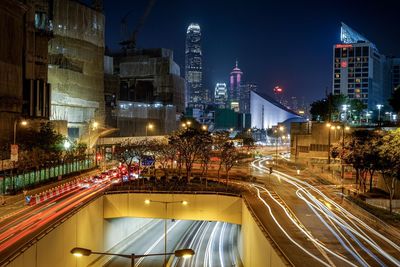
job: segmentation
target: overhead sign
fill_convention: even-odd
[[[146,157],[141,161],[141,165],[144,166],[149,166],[154,165],[155,161],[156,160],[152,157]]]
[[[14,144],[12,144],[11,147],[11,158],[10,156],[11,161],[15,161],[14,162],[18,161],[18,145]]]

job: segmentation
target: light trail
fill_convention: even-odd
[[[163,240],[164,240],[165,237],[165,233],[163,233],[146,251],[142,254],[146,255],[148,254]],[[181,221],[175,221],[167,230],[167,234],[177,226]],[[135,262],[135,267],[139,266],[141,262],[146,258],[143,257],[141,258],[140,258],[136,261]]]
[[[399,246],[372,228],[360,219],[346,210],[315,187],[306,182],[281,172],[274,170],[274,176],[292,185],[297,188],[296,192],[296,196],[307,204],[310,209],[317,217],[329,230],[344,248],[363,266],[369,266],[366,260],[362,257],[351,243],[337,227],[341,229],[369,256],[381,266],[386,266],[379,258],[358,239],[359,238],[370,246],[382,256],[397,266],[399,266],[400,262],[381,247],[366,233],[359,227],[361,226],[378,238],[391,246],[399,252]],[[261,201],[265,202],[261,197],[259,193],[260,189],[268,193],[271,199],[275,201],[285,212],[288,217],[296,227],[306,235],[311,241],[339,259],[344,260],[350,264],[350,262],[341,255],[330,250],[320,242],[310,237],[309,232],[304,230],[296,221],[292,219],[290,215],[283,205],[276,200],[265,187],[259,186],[253,186],[253,188],[257,187],[257,193]],[[269,169],[263,166],[264,159],[252,161],[251,165],[255,168],[263,172],[269,172]],[[309,190],[320,196],[325,203],[317,199]],[[339,214],[335,213],[331,209],[337,210]],[[322,219],[323,215],[327,220]]]
[[[225,223],[223,223],[221,231],[220,230],[219,242],[218,247],[219,245],[219,253],[220,263],[220,267],[225,267],[224,262],[223,250],[224,248],[224,235],[227,224]]]

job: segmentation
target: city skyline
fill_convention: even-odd
[[[173,4],[157,2],[138,37],[138,47],[164,47],[173,49],[178,64],[184,68],[184,56],[185,36],[187,25],[194,21],[198,22],[203,31],[204,83],[207,88],[213,88],[217,81],[228,81],[233,61],[237,58],[245,71],[247,79],[258,84],[261,91],[272,95],[272,89],[277,85],[283,86],[288,94],[299,97],[304,96],[308,102],[323,97],[326,88],[332,88],[331,69],[332,64],[331,49],[332,45],[339,42],[340,38],[339,26],[342,21],[361,33],[378,45],[382,53],[388,55],[399,55],[400,30],[394,26],[396,21],[395,10],[398,10],[399,3],[360,1],[349,3],[342,1],[331,3],[304,4],[287,2],[283,3],[260,3],[251,2],[244,5],[236,0],[228,5],[224,2],[213,3],[213,10],[208,10],[209,3],[205,1],[198,3],[175,0]],[[119,21],[128,5],[121,2],[119,6],[114,2],[104,1],[104,8],[106,15],[106,44],[113,49],[118,48],[119,35],[115,28],[119,28]],[[128,23],[133,27],[145,9],[146,1],[142,1]],[[384,12],[385,16],[374,16],[375,12]],[[355,12],[364,16],[354,16]],[[220,19],[223,14],[225,19]]]

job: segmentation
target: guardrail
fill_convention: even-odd
[[[69,212],[61,216],[53,222],[49,223],[47,227],[36,233],[34,237],[31,238],[19,246],[14,249],[15,253],[10,253],[10,255],[4,255],[4,257],[0,259],[0,266],[8,266],[9,264],[33,245],[44,237],[53,230],[70,218],[82,209],[89,205],[89,204],[95,200],[100,196],[103,195],[103,192],[98,192],[85,202],[75,207]]]

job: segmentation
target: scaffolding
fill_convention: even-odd
[[[48,76],[49,82],[52,86],[52,98],[51,119],[56,120],[66,120],[70,126],[82,128],[86,126],[88,121],[95,120],[103,124],[105,119],[104,94],[104,15],[100,12],[76,1],[68,0],[55,0],[53,8],[53,28],[54,38],[49,41],[49,63]]]

